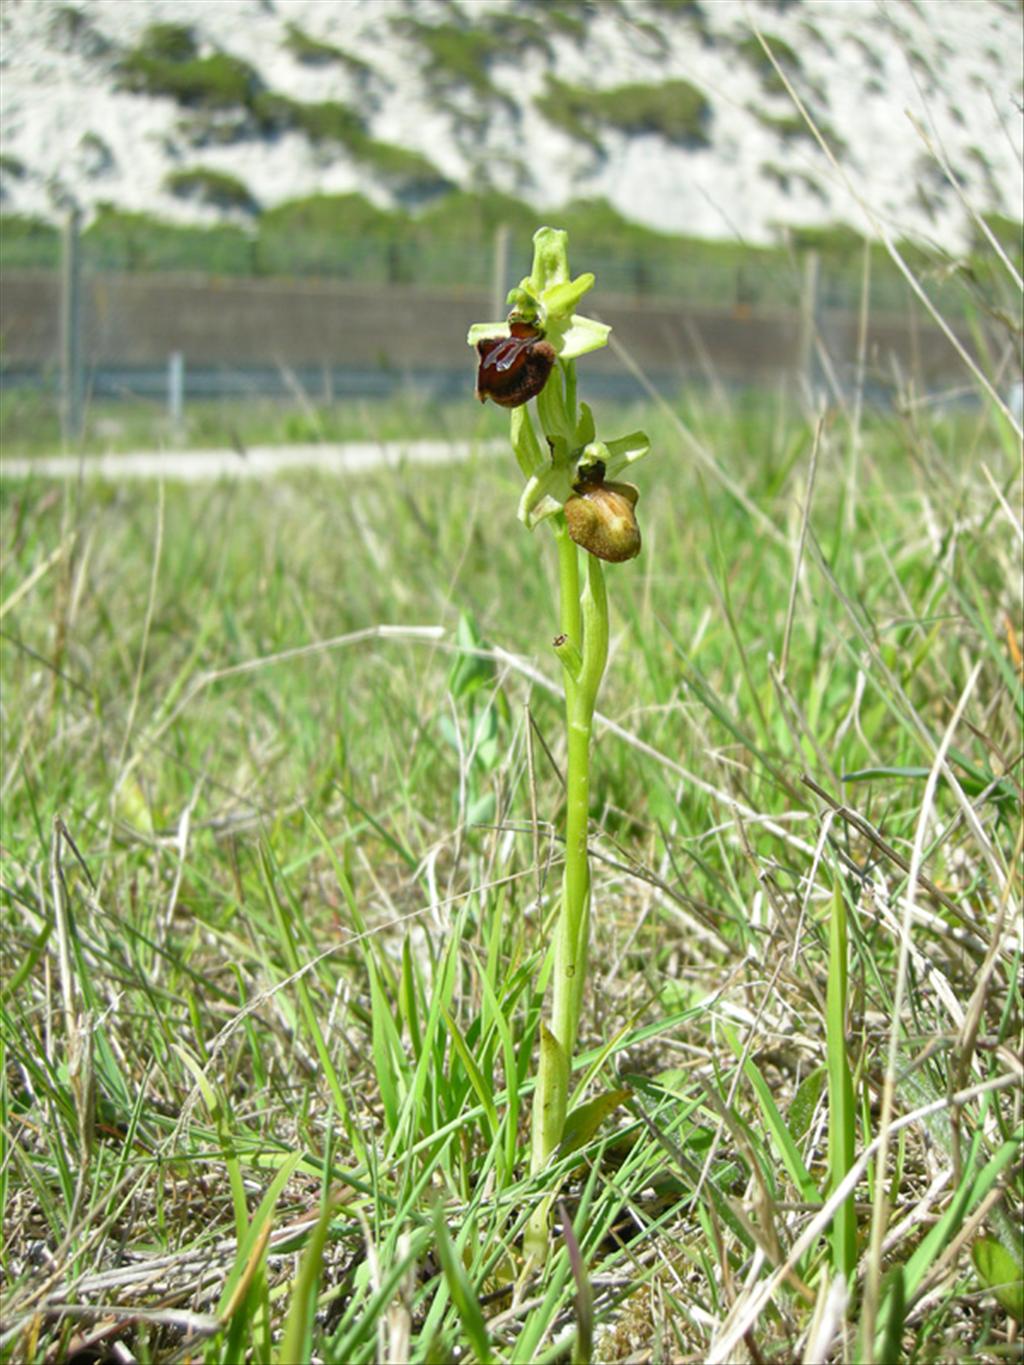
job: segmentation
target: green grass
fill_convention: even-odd
[[[559,897],[563,744],[552,637],[553,548],[514,521],[519,479],[511,454],[430,471],[203,486],[4,483],[0,588],[4,708],[0,1160],[5,1358],[59,1358],[114,1317],[136,1358],[559,1361],[649,1359],[803,1358],[820,1298],[839,1269],[855,1279],[826,1358],[1002,1359],[1012,1351],[1003,1285],[1022,1206],[1019,1123],[1021,759],[1020,465],[1016,444],[995,408],[830,415],[821,432],[781,398],[754,396],[724,404],[691,393],[670,406],[596,414],[602,429],[648,428],[655,453],[637,470],[644,554],[612,575],[612,660],[600,702],[591,808],[595,939],[582,1024],[577,1103],[630,1091],[584,1112],[554,1170],[563,1212],[545,1279],[516,1287],[521,1229],[545,1187],[527,1175],[530,1089],[545,972],[543,927]],[[424,437],[458,429],[451,414],[364,408],[361,428]],[[271,438],[281,415],[253,412]]]
[[[505,425],[492,405],[485,408],[462,402],[426,403],[414,389],[378,399],[348,399],[329,402],[311,393],[300,407],[292,400],[250,398],[190,399],[186,405],[182,430],[170,433],[165,401],[140,398],[93,400],[86,407],[81,448],[87,455],[158,449],[170,444],[187,450],[303,443],[419,439],[493,439],[506,436]],[[0,395],[0,449],[8,456],[51,454],[62,447],[57,405],[52,393],[14,387]],[[468,378],[467,393],[472,391],[472,378]]]

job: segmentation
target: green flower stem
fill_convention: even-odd
[[[563,516],[558,516],[555,526],[555,532],[559,558],[560,620],[561,632],[579,652],[582,647],[581,610],[579,590],[578,553],[577,547],[569,535]],[[567,678],[572,677],[577,670],[566,668]]]
[[[591,731],[598,690],[607,660],[608,640],[607,600],[600,560],[586,554],[587,580],[582,600],[583,632],[582,667],[577,681],[566,678],[568,749],[566,836],[562,905],[556,941],[552,1017],[552,1031],[570,1061],[575,1047],[587,967],[590,898],[588,846]]]
[[[566,231],[542,226],[534,235],[533,271],[506,298],[511,310],[505,321],[473,324],[466,339],[478,354],[477,395],[511,407],[510,440],[525,481],[519,501],[517,516],[531,530],[544,519],[553,527],[558,552],[560,632],[553,644],[564,673],[568,740],[565,865],[551,965],[554,975],[549,1017],[540,1022],[540,1052],[532,1117],[531,1172],[537,1177],[549,1167],[561,1144],[566,1121],[571,1071],[583,1000],[589,944],[590,892],[587,842],[590,780],[590,744],[595,704],[608,656],[608,612],[601,558],[616,562],[638,554],[641,540],[631,511],[638,495],[630,486],[605,482],[649,452],[649,439],[640,430],[608,442],[598,441],[594,417],[586,403],[578,404],[575,359],[607,345],[610,327],[574,311],[595,280],[591,273],[570,277]],[[557,1191],[549,1186],[529,1222],[524,1239],[525,1255],[536,1265],[543,1265],[548,1255],[550,1212]],[[580,554],[586,567],[581,584]],[[533,426],[538,419],[544,440]]]
[[[562,518],[555,528],[559,552],[561,596],[560,617],[566,643],[556,648],[564,668],[568,742],[565,859],[561,904],[555,939],[554,977],[550,1027],[541,1024],[541,1057],[533,1109],[531,1170],[536,1174],[544,1169],[561,1140],[567,1110],[572,1056],[575,1048],[584,991],[589,946],[590,890],[588,854],[590,745],[595,704],[608,655],[608,612],[604,578],[600,560],[586,554],[586,579],[581,597],[579,590],[579,551],[568,535]],[[532,1216],[524,1239],[524,1251],[539,1265],[547,1258],[552,1193],[542,1201]]]

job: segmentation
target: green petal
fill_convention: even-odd
[[[650,451],[650,440],[644,432],[637,431],[607,443],[606,475],[613,478],[617,472],[645,456]]]
[[[577,460],[575,477],[578,479],[582,477],[587,468],[599,462],[603,467],[607,476],[611,462],[608,448],[604,443],[592,440],[585,445]]]
[[[596,277],[591,273],[585,273],[573,281],[556,285],[545,290],[542,296],[542,301],[547,319],[552,320],[571,315],[584,294],[593,286]]]
[[[535,320],[541,310],[541,305],[532,290],[530,280],[527,276],[519,286],[511,288],[506,298],[506,302],[510,309],[520,314],[525,320]]]
[[[606,345],[608,336],[611,330],[609,326],[578,314],[574,314],[565,322],[557,322],[549,326],[546,336],[561,359],[570,360]]]

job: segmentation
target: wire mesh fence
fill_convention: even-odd
[[[464,339],[468,323],[504,314],[504,296],[530,258],[529,234],[507,228],[471,239],[351,237],[323,231],[246,234],[240,228],[174,229],[121,216],[117,231],[79,230],[73,217],[63,234],[22,231],[4,235],[0,252],[0,388],[28,386],[54,393],[67,437],[80,431],[83,400],[90,396],[165,395],[179,417],[185,401],[214,395],[379,394],[413,383],[442,396],[464,385],[470,362]],[[634,368],[604,352],[592,364],[597,382],[620,397],[640,397],[644,379],[667,392],[694,380],[753,385],[784,380],[849,389],[855,381],[879,393],[909,373],[921,387],[942,385],[955,367],[953,351],[905,280],[871,270],[869,257],[839,265],[811,250],[764,254],[729,251],[701,260],[667,247],[657,253],[586,253],[601,286],[587,303],[613,327]],[[964,320],[963,293],[947,281],[928,281],[931,298],[973,344]]]
[[[251,232],[231,223],[208,228],[163,224],[139,215],[115,214],[100,217],[82,233],[81,256],[84,271],[120,273],[198,273],[236,278],[313,277],[370,284],[480,289],[494,287],[498,239],[503,238],[501,281],[506,289],[519,278],[531,253],[529,233],[514,228],[464,235],[346,233],[270,224]],[[745,248],[736,244],[694,244],[665,238],[640,250],[595,246],[586,251],[586,265],[600,280],[602,293],[723,307],[799,307],[803,275],[801,250]],[[0,271],[60,269],[61,233],[45,225],[11,218],[0,220]],[[865,279],[860,251],[821,254],[819,293],[826,307],[860,308]],[[875,267],[866,278],[866,304],[875,311],[890,312],[906,308],[907,286],[894,267]],[[954,281],[932,275],[929,290],[942,309],[960,311],[964,294]]]

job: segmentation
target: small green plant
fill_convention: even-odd
[[[545,20],[548,27],[552,32],[559,33],[578,41],[584,37],[586,32],[586,23],[577,13],[573,13],[564,7],[552,6],[545,6]]]
[[[26,166],[19,158],[3,152],[0,156],[0,174],[16,179],[23,179],[26,173]]]
[[[614,129],[630,135],[655,133],[674,143],[691,146],[707,145],[711,110],[703,92],[686,80],[672,80],[656,84],[628,84],[604,90],[570,84],[550,76],[547,88],[535,101],[537,108],[550,123],[561,128],[571,136],[601,150],[601,130]]]
[[[817,147],[818,143],[814,133],[804,118],[798,113],[774,115],[758,110],[753,110],[754,115],[764,127],[774,132],[786,142],[797,140],[804,140]],[[846,143],[825,120],[815,116],[815,125],[834,154],[838,155],[846,151]]]
[[[425,69],[428,81],[437,94],[463,85],[482,98],[494,98],[498,93],[488,74],[488,64],[500,51],[500,41],[481,27],[465,27],[455,24],[432,25],[413,19],[396,20],[399,31],[422,47],[426,58]]]
[[[173,49],[174,57],[163,55],[167,47],[161,40],[154,49],[144,43],[124,56],[118,64],[117,79],[119,87],[132,93],[169,96],[182,105],[209,108],[230,108],[249,105],[259,87],[259,79],[254,69],[247,63],[226,53],[215,52],[205,56],[187,55],[183,44]]]
[[[827,202],[827,193],[815,177],[802,170],[780,165],[773,162],[763,162],[759,168],[760,173],[765,179],[774,183],[786,194],[790,194],[794,188],[802,188],[810,192],[823,202]]]
[[[561,900],[553,944],[553,977],[549,1021],[540,1025],[540,1055],[532,1117],[531,1168],[535,1177],[544,1174],[574,1117],[568,1113],[570,1078],[585,985],[590,933],[590,883],[588,853],[591,734],[595,705],[608,654],[608,604],[602,562],[621,562],[637,556],[642,542],[634,510],[639,495],[632,485],[612,481],[616,474],[649,452],[649,438],[639,431],[609,442],[599,441],[590,407],[577,401],[575,358],[606,345],[609,327],[575,313],[576,306],[595,281],[592,273],[570,279],[566,232],[544,226],[535,233],[533,270],[509,295],[510,312],[505,322],[472,326],[468,339],[478,352],[477,396],[510,409],[510,440],[525,480],[517,515],[530,530],[545,520],[554,531],[559,563],[559,630],[553,645],[562,666],[566,703],[567,749],[565,855]],[[547,1258],[553,1191],[548,1191],[533,1213],[524,1236],[524,1251],[538,1265]],[[528,403],[533,400],[546,447],[540,443]]]
[[[186,62],[199,56],[199,46],[191,26],[174,23],[157,23],[147,27],[138,48],[149,54],[152,58],[170,62]]]
[[[167,270],[194,270],[220,274],[246,274],[252,271],[252,243],[241,226],[230,224],[203,227],[167,224],[144,214],[126,212],[102,205],[94,220],[82,234],[83,254],[90,267],[95,268],[134,271]],[[54,250],[59,236],[54,232]]]
[[[309,66],[339,65],[359,80],[366,80],[372,73],[372,68],[368,64],[337,46],[314,37],[292,21],[285,25],[284,47],[299,61]]]
[[[345,148],[355,159],[373,167],[382,177],[414,197],[440,193],[451,185],[428,158],[399,146],[371,138],[359,113],[349,105],[336,101],[302,102],[274,91],[260,91],[251,102],[252,112],[265,133],[292,131],[302,132],[313,143],[336,143]]]
[[[165,179],[165,188],[177,197],[194,200],[208,205],[225,209],[235,209],[250,213],[258,211],[258,204],[242,181],[227,173],[200,166],[172,172]]]
[[[47,27],[47,37],[52,45],[65,52],[75,51],[88,59],[105,58],[115,46],[102,32],[85,11],[69,4],[59,5],[50,12]]]
[[[277,92],[268,90],[259,92],[252,101],[252,110],[264,132],[301,131],[313,142],[332,141],[348,147],[363,134],[363,123],[358,113],[347,105],[337,101],[303,102]]]
[[[134,48],[124,53],[116,65],[116,80],[119,87],[132,93],[168,96],[183,106],[206,109],[249,108],[262,87],[255,69],[246,62],[220,50],[203,55],[192,27],[173,23],[159,23],[147,28]]]
[[[362,137],[350,149],[356,158],[373,169],[398,192],[400,198],[417,202],[444,194],[452,188],[452,184],[429,158],[401,146],[377,139]]]
[[[787,94],[785,84],[758,36],[752,33],[737,44],[736,51],[758,74],[765,93],[783,95]],[[765,34],[764,38],[775,60],[791,79],[801,68],[799,57],[793,48],[782,39],[774,35]]]
[[[50,224],[36,218],[22,215],[9,214],[3,215],[0,233],[0,268],[11,269],[54,268],[58,264],[60,255],[60,236],[58,230]]]

